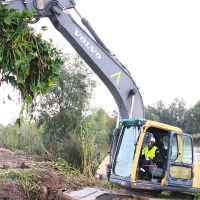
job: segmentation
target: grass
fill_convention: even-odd
[[[96,178],[93,176],[89,176],[82,174],[79,170],[74,168],[68,164],[65,160],[61,159],[58,159],[56,163],[48,163],[55,169],[57,169],[62,177],[65,177],[69,179],[69,177],[75,181],[77,181],[82,183],[85,185],[91,186],[95,186],[104,188],[109,189],[120,189],[120,187],[105,180],[101,180]]]
[[[35,173],[34,169],[19,170],[17,169],[9,168],[11,169],[1,170],[0,173],[0,179],[10,180],[11,181],[15,180],[19,180],[21,181],[24,192],[28,199],[33,199],[37,200],[41,199],[43,193],[42,192],[41,187],[38,183],[38,181],[40,177]]]

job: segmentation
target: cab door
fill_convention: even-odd
[[[192,135],[172,131],[170,133],[170,138],[168,147],[167,158],[167,168],[166,185],[187,186],[189,187],[192,186],[193,176],[193,158],[194,160],[193,151],[193,138],[190,136]]]

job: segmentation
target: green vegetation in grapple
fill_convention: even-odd
[[[0,86],[4,83],[8,83],[12,85],[15,89],[19,90],[24,104],[32,104],[33,99],[39,94],[45,94],[49,91],[51,86],[57,81],[57,75],[60,69],[60,66],[64,66],[64,60],[62,56],[62,52],[58,51],[55,47],[53,47],[52,41],[48,42],[42,39],[42,34],[37,34],[33,28],[29,26],[35,12],[30,13],[24,9],[20,14],[17,9],[12,9],[8,10],[5,5],[0,4],[0,71]],[[21,123],[18,121],[18,126]],[[21,112],[23,114],[23,108]]]

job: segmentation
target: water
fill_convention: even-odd
[[[200,161],[200,147],[194,147],[194,160],[196,161]]]

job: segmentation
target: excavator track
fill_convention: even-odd
[[[124,190],[120,191],[112,190],[108,190],[100,188],[91,188],[87,187],[77,191],[68,192],[64,190],[60,190],[58,191],[56,196],[56,200],[173,200],[192,200],[195,198],[190,195],[184,194],[180,194],[177,196],[158,194],[159,193],[141,191],[130,191]]]

